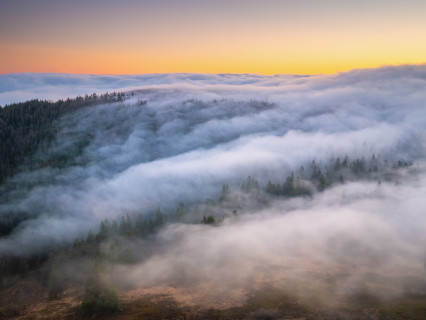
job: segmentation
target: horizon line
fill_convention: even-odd
[[[350,69],[342,71],[336,71],[328,73],[327,72],[315,73],[267,73],[245,72],[219,72],[215,73],[211,72],[163,72],[141,73],[84,73],[62,72],[51,72],[53,71],[39,72],[28,71],[20,72],[13,72],[1,73],[0,71],[0,76],[14,75],[25,74],[38,74],[43,75],[52,74],[75,75],[82,75],[105,76],[120,76],[155,75],[183,75],[187,74],[214,75],[247,75],[270,76],[292,75],[301,76],[328,75],[338,74],[350,72],[357,70],[370,70],[390,68],[399,67],[415,67],[426,66],[426,62],[421,63],[413,63],[391,64],[386,64],[380,65],[376,67],[357,67]]]

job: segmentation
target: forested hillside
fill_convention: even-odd
[[[102,103],[108,103],[120,101],[124,100],[124,93],[116,93],[110,94],[106,94],[98,96],[94,94],[72,99],[61,100],[54,102],[48,101],[32,100],[21,103],[10,104],[0,108],[0,183],[17,172],[18,166],[24,166],[23,170],[31,170],[43,165],[39,163],[33,164],[31,156],[39,149],[42,151],[46,144],[54,139],[58,129],[55,125],[55,120],[67,113],[86,107]],[[58,165],[65,160],[56,158],[57,163],[49,164],[44,165]]]
[[[5,106],[0,109],[0,317],[15,319],[77,319],[82,318],[115,319],[423,319],[426,297],[425,240],[425,134],[426,68],[385,68],[318,77],[229,75],[162,75],[164,83],[127,92],[71,98],[54,102],[35,100]]]

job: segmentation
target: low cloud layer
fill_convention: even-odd
[[[241,85],[268,86],[277,87],[300,76],[287,75],[267,76],[257,75],[213,74],[157,74],[135,75],[82,75],[51,73],[22,73],[20,74],[8,74],[0,75],[0,105],[10,104],[32,99],[42,99],[53,100],[64,99],[81,95],[96,93],[104,93],[108,91],[123,91],[145,87],[145,88],[160,87],[178,87],[237,86]]]
[[[73,165],[66,168],[44,168],[31,173],[20,174],[10,179],[15,184],[37,181],[36,187],[24,192],[17,191],[7,200],[3,196],[0,211],[17,214],[24,212],[31,217],[20,224],[13,234],[0,240],[0,253],[28,254],[40,251],[53,243],[66,243],[94,228],[101,219],[119,217],[128,212],[151,212],[159,207],[166,211],[173,210],[180,201],[190,203],[218,197],[221,185],[226,182],[234,189],[250,175],[256,177],[264,186],[268,179],[281,177],[312,160],[323,161],[336,156],[369,157],[373,154],[379,154],[390,161],[401,159],[412,161],[421,168],[425,156],[426,98],[426,66],[403,66],[366,70],[360,70],[334,75],[314,76],[198,75],[96,76],[40,75],[29,74],[0,76],[0,98],[3,103],[31,97],[39,91],[39,97],[53,99],[85,93],[79,89],[102,91],[115,88],[133,87],[134,96],[130,95],[125,102],[90,107],[65,116],[56,123],[59,129],[56,140],[35,155],[35,162],[61,155],[73,155]],[[396,187],[384,197],[372,194],[371,207],[348,209],[344,206],[336,211],[332,202],[312,205],[312,209],[301,207],[300,219],[319,220],[322,212],[326,223],[343,214],[368,220],[378,205],[379,219],[385,225],[401,219],[401,223],[407,220],[401,216],[416,211],[418,197],[412,185],[400,190]],[[258,213],[256,223],[248,221],[240,228],[256,233],[254,226],[267,229],[272,225],[283,225],[297,213],[287,216],[279,215],[286,209],[273,207],[270,211]],[[402,192],[406,194],[404,211],[392,208],[391,220],[387,221],[384,208]],[[312,235],[308,224],[301,237],[311,244],[316,229],[329,226],[312,225]],[[345,233],[348,226],[337,219],[332,234]],[[270,246],[259,233],[260,246]],[[237,226],[225,226],[232,234]],[[425,221],[416,213],[420,226]],[[354,200],[364,197],[355,193]],[[332,195],[342,195],[337,189]],[[216,231],[206,233],[214,237]],[[364,225],[355,230],[360,233]],[[281,242],[288,240],[286,235]],[[180,228],[199,228],[188,226]]]
[[[425,273],[426,251],[424,247],[426,222],[423,211],[424,205],[425,177],[422,173],[420,179],[405,186],[385,185],[379,186],[375,183],[351,183],[331,189],[310,200],[276,201],[267,209],[251,215],[227,220],[219,227],[176,224],[161,232],[157,240],[161,249],[144,263],[134,266],[118,266],[115,270],[117,285],[128,287],[177,287],[182,294],[193,294],[204,304],[218,305],[237,299],[242,292],[250,291],[269,285],[281,288],[305,302],[312,299],[329,305],[360,293],[373,295],[380,299],[389,299],[408,293],[413,294],[425,292],[426,288]]]

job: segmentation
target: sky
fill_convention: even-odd
[[[117,0],[68,1],[62,0],[0,0],[0,74],[28,72],[45,72],[87,74],[132,74],[155,73],[244,73],[277,74],[283,73],[302,74],[332,73],[359,68],[368,68],[386,65],[415,64],[426,64],[426,2],[421,0],[360,0],[356,1],[318,0],[291,1],[287,0],[219,0],[215,1],[197,0],[159,0],[155,1]]]

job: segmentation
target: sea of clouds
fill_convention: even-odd
[[[119,272],[126,275],[120,281],[147,286],[169,284],[182,275],[191,283],[225,281],[238,289],[256,278],[291,285],[305,295],[312,289],[326,290],[327,271],[344,274],[338,280],[339,291],[368,286],[372,291],[401,292],[424,275],[426,215],[426,165],[426,66],[402,66],[360,70],[331,75],[295,76],[172,74],[129,76],[110,76],[35,74],[0,75],[0,104],[32,98],[55,99],[95,92],[131,90],[124,102],[89,107],[63,117],[56,123],[58,133],[54,142],[33,157],[37,161],[84,147],[74,160],[74,165],[66,168],[45,168],[11,177],[12,182],[38,181],[39,185],[0,205],[0,212],[27,213],[31,218],[22,222],[12,234],[0,240],[0,254],[29,254],[40,252],[53,243],[67,243],[95,228],[101,219],[118,217],[129,212],[149,213],[158,208],[171,213],[179,202],[196,203],[208,198],[217,199],[223,182],[235,190],[249,175],[256,177],[263,187],[269,178],[282,181],[288,173],[313,160],[324,162],[333,157],[370,157],[375,154],[391,161],[401,159],[413,162],[411,173],[402,172],[402,181],[378,184],[374,181],[357,181],[334,187],[307,199],[275,200],[266,208],[243,215],[235,221],[227,220],[218,228],[195,225],[172,224],[160,233],[157,240],[163,249],[142,264]],[[380,269],[380,277],[368,277],[373,269]]]

